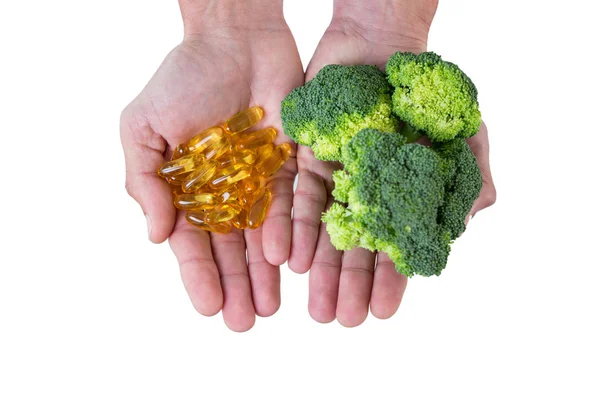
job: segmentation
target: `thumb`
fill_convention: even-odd
[[[467,217],[467,221],[478,212],[494,204],[496,200],[496,189],[492,178],[489,157],[489,144],[488,131],[486,125],[482,122],[479,132],[471,138],[467,139],[467,142],[476,158],[477,162],[482,174],[482,188],[478,198],[476,199],[468,216]]]
[[[155,243],[161,243],[169,237],[174,227],[176,212],[172,203],[172,191],[166,181],[158,176],[157,171],[159,167],[163,162],[163,152],[166,146],[165,140],[154,132],[147,124],[141,124],[127,114],[125,110],[121,118],[121,140],[125,156],[126,168],[126,189],[129,195],[139,203],[147,220],[149,239]]]

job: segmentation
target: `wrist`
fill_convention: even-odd
[[[437,8],[438,0],[379,0],[374,2],[361,0],[334,0],[334,11],[330,29],[336,30],[363,37],[370,42],[397,49],[397,51],[408,51],[419,53],[427,50],[427,40],[430,27]]]
[[[283,15],[283,0],[179,0],[184,26],[185,35],[187,36],[196,34],[214,28],[230,28],[249,29],[268,28],[272,26],[278,25],[284,22]]]

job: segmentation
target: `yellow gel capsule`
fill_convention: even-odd
[[[217,224],[229,221],[239,214],[241,207],[234,204],[229,203],[218,205],[207,212],[206,215],[205,222],[209,224]]]
[[[247,193],[252,193],[256,191],[260,188],[261,180],[260,182],[260,177],[255,172],[248,177],[244,179],[237,184],[237,188],[241,191]]]
[[[186,193],[191,193],[199,189],[208,182],[212,178],[216,171],[218,163],[213,160],[209,160],[202,164],[194,171],[186,177],[182,184],[183,191]]]
[[[175,160],[189,154],[188,151],[187,145],[185,144],[179,144],[174,150],[172,155],[171,160]]]
[[[191,154],[165,163],[159,168],[158,173],[161,177],[167,178],[191,172],[193,170],[204,161],[203,155]]]
[[[257,196],[257,198],[251,206],[248,212],[248,228],[255,229],[259,227],[264,222],[269,207],[271,203],[272,198],[272,194],[268,188],[262,188]]]
[[[230,167],[223,170],[220,170],[210,183],[209,186],[213,189],[217,189],[229,186],[247,177],[251,174],[252,169],[248,166],[242,166],[234,165]]]
[[[256,170],[264,177],[268,177],[274,174],[289,158],[291,154],[291,146],[287,142],[276,147],[270,156],[256,164]]]
[[[182,210],[191,210],[204,209],[208,207],[216,204],[217,200],[213,194],[209,193],[203,193],[199,194],[185,194],[179,195],[175,198],[174,203],[175,207]]]
[[[225,126],[228,133],[233,134],[244,131],[259,122],[263,118],[264,113],[261,107],[255,106],[239,113],[235,115],[230,119],[226,122]]]
[[[243,150],[237,151],[233,153],[233,159],[237,162],[243,162],[250,165],[257,161],[257,156],[258,156],[256,152],[251,150],[245,149]]]
[[[271,155],[274,149],[275,148],[273,144],[270,143],[261,147],[257,150],[257,159],[256,163],[260,163]]]
[[[190,212],[186,214],[186,218],[188,222],[197,227],[206,231],[225,234],[230,233],[231,229],[231,225],[228,223],[208,224],[206,220],[206,212]]]
[[[231,151],[231,145],[229,140],[226,136],[209,145],[208,147],[204,149],[202,153],[207,160],[211,159],[215,159],[219,158]]]
[[[232,219],[232,222],[233,226],[237,228],[242,230],[246,228],[248,224],[247,225],[248,218],[248,214],[247,210],[242,208],[240,212],[237,216]]]
[[[234,201],[238,200],[240,193],[236,186],[231,186],[221,193],[219,194],[218,199],[222,203]]]
[[[182,175],[172,176],[164,179],[171,185],[180,187],[184,180],[186,175],[184,174]]]
[[[267,128],[258,131],[252,132],[247,132],[242,134],[237,138],[236,142],[236,150],[240,151],[247,149],[251,150],[255,150],[267,144],[271,144],[278,132],[273,128]]]
[[[218,126],[207,129],[200,133],[193,138],[187,143],[188,151],[190,153],[196,153],[201,152],[206,149],[214,143],[217,142],[224,137],[224,131],[222,127]]]

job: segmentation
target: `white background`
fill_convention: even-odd
[[[498,204],[474,217],[466,234],[454,245],[448,267],[440,277],[411,279],[400,312],[390,320],[380,321],[370,316],[362,327],[347,330],[335,322],[323,326],[311,320],[307,311],[307,275],[297,276],[282,266],[282,307],[274,317],[259,320],[250,332],[238,335],[227,330],[220,316],[205,318],[195,314],[180,281],[177,264],[167,244],[153,246],[146,238],[145,217],[124,191],[124,164],[118,131],[119,111],[140,91],[169,50],[180,41],[183,33],[176,1],[118,0],[95,2],[59,1],[2,1],[0,8],[0,125],[2,152],[0,215],[0,399],[267,399],[384,398],[427,399],[600,399],[600,291],[598,179],[599,114],[598,23],[592,1],[442,0],[431,30],[429,48],[460,65],[478,85],[482,112],[490,130],[492,168],[498,191]],[[287,0],[285,9],[305,66],[332,14],[329,0]]]

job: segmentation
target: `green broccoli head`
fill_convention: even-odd
[[[477,163],[476,159],[470,148],[464,139],[456,139],[450,142],[434,144],[432,148],[445,160],[447,170],[446,172],[445,195],[443,206],[439,211],[439,220],[442,228],[450,233],[450,238],[453,240],[460,236],[465,229],[464,221],[466,217],[471,209],[474,202],[478,197],[482,187],[482,175]]]
[[[464,219],[469,210],[465,207],[474,200],[475,189],[481,186],[481,175],[473,170],[470,150],[463,139],[433,148],[414,143],[407,144],[401,135],[384,133],[376,130],[366,129],[361,131],[344,146],[341,159],[345,169],[334,174],[336,188],[333,194],[337,201],[323,217],[333,245],[337,248],[345,250],[358,246],[388,253],[399,272],[409,276],[417,274],[425,276],[439,275],[445,266],[449,255],[451,242],[464,228]],[[459,229],[458,220],[463,225]]]
[[[432,52],[427,52],[417,55],[406,52],[397,52],[389,59],[386,69],[389,82],[396,88],[393,95],[393,111],[401,120],[406,122],[416,129],[425,132],[432,142],[442,142],[451,140],[455,138],[467,138],[477,134],[481,121],[481,116],[477,99],[477,89],[471,80],[457,65],[445,61],[439,56]]]
[[[399,126],[399,120],[393,115],[391,97],[393,89],[386,80],[385,74],[374,66],[364,65],[355,66],[327,65],[313,79],[304,85],[293,90],[282,102],[281,111],[284,132],[296,142],[312,148],[316,158],[323,160],[341,160],[341,147],[363,128],[374,128],[384,132],[396,132]]]

